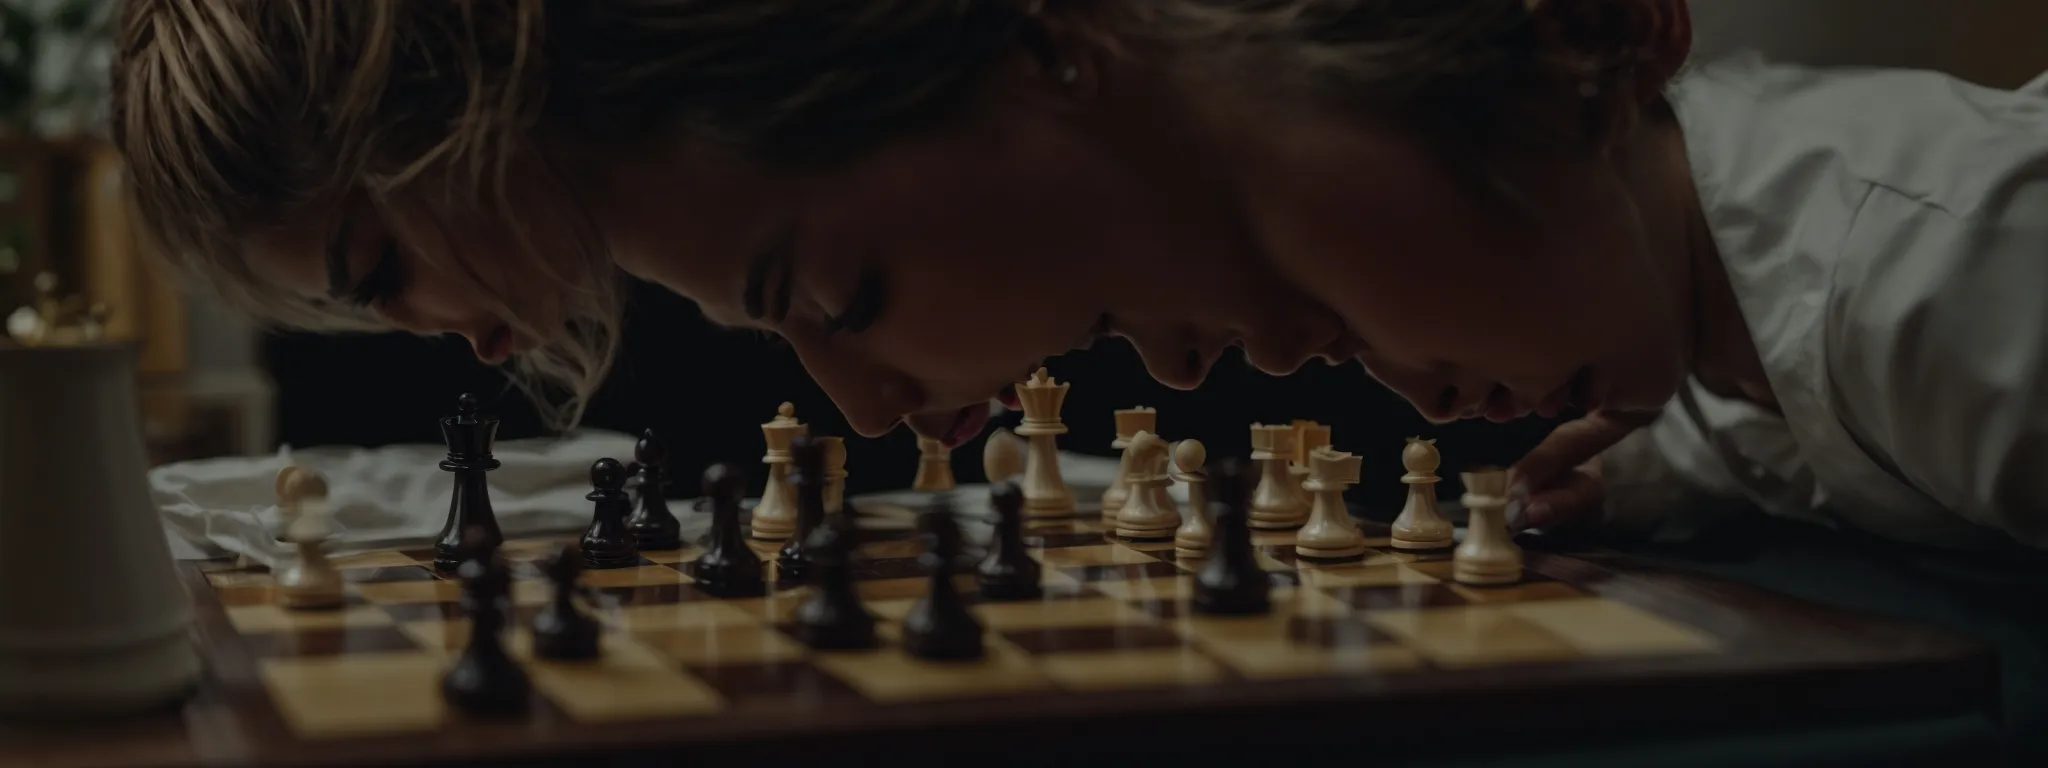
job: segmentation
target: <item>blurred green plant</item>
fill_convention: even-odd
[[[52,117],[72,130],[83,126],[83,114],[95,111],[104,95],[104,77],[92,71],[108,43],[109,5],[105,0],[62,0],[33,3],[22,0],[0,1],[0,132],[37,133],[51,126]]]

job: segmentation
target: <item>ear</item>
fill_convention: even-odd
[[[1530,11],[1538,20],[1553,31],[1557,41],[1591,67],[1603,71],[1599,79],[1618,78],[1610,82],[1611,87],[1623,88],[1643,102],[1656,97],[1691,55],[1693,32],[1687,0],[1529,0]]]

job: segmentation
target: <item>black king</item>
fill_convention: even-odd
[[[495,551],[502,543],[503,537],[490,502],[486,473],[499,467],[501,463],[492,456],[491,450],[500,422],[495,416],[478,416],[476,397],[469,393],[459,397],[458,415],[441,419],[441,426],[448,449],[447,458],[438,465],[441,469],[454,473],[455,480],[448,518],[435,547],[435,568],[445,574],[453,574],[466,556],[479,551]],[[481,536],[483,541],[469,542],[464,539],[465,530]]]

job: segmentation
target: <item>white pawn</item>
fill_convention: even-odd
[[[1177,442],[1172,453],[1174,468],[1171,478],[1186,485],[1189,510],[1175,536],[1176,558],[1183,560],[1195,560],[1207,557],[1212,537],[1211,521],[1207,518],[1207,474],[1205,469],[1206,449],[1198,440],[1188,439]]]
[[[1011,479],[1023,472],[1026,461],[1026,442],[1006,428],[998,428],[991,433],[984,446],[983,459],[984,474],[990,484],[997,484]]]
[[[311,470],[293,464],[280,469],[276,482],[281,515],[286,522],[282,538],[297,546],[297,557],[275,576],[279,602],[288,609],[325,609],[339,607],[345,602],[345,582],[324,553],[323,544],[332,532],[326,505],[327,488],[324,478]]]
[[[919,437],[917,443],[920,453],[919,466],[913,481],[912,490],[920,492],[941,492],[955,489],[956,482],[950,463],[950,452],[939,439]]]
[[[1298,528],[1306,522],[1309,511],[1291,471],[1289,461],[1293,447],[1291,442],[1296,431],[1291,425],[1254,424],[1251,428],[1252,457],[1259,469],[1259,478],[1252,495],[1248,524],[1251,528],[1268,530]]]
[[[1522,552],[1513,541],[1506,521],[1507,479],[1505,469],[1487,468],[1460,474],[1467,490],[1461,499],[1469,514],[1467,536],[1453,553],[1453,577],[1460,583],[1474,585],[1491,585],[1510,584],[1520,580],[1523,566]]]
[[[1162,469],[1167,446],[1164,440],[1151,432],[1139,431],[1132,439],[1126,454],[1125,464],[1143,471],[1134,470],[1128,477],[1129,494],[1116,517],[1116,535],[1130,539],[1155,539],[1173,537],[1182,522],[1176,508],[1159,504],[1161,491],[1172,482],[1171,478],[1155,469]]]
[[[1349,558],[1364,555],[1366,548],[1363,535],[1345,508],[1343,497],[1345,490],[1358,482],[1361,473],[1362,457],[1321,446],[1309,453],[1309,476],[1303,486],[1313,497],[1309,521],[1297,535],[1296,554],[1302,557],[1329,559]]]
[[[1400,480],[1409,487],[1403,509],[1391,526],[1391,545],[1398,550],[1421,551],[1449,548],[1455,544],[1454,526],[1439,511],[1435,487],[1440,478],[1434,474],[1442,462],[1434,441],[1411,436],[1402,453],[1402,459],[1406,472]]]
[[[1157,409],[1142,406],[1114,411],[1115,435],[1109,447],[1118,451],[1120,456],[1127,454],[1131,439],[1140,431],[1157,432]],[[1128,497],[1129,489],[1126,472],[1119,471],[1101,497],[1101,512],[1104,525],[1114,526],[1117,513]]]

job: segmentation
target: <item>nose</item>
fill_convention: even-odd
[[[864,358],[820,342],[802,341],[792,338],[791,342],[805,368],[839,409],[853,431],[864,437],[879,437],[890,432],[905,415],[916,412],[923,404],[922,388],[912,379],[884,366],[876,365]]]

